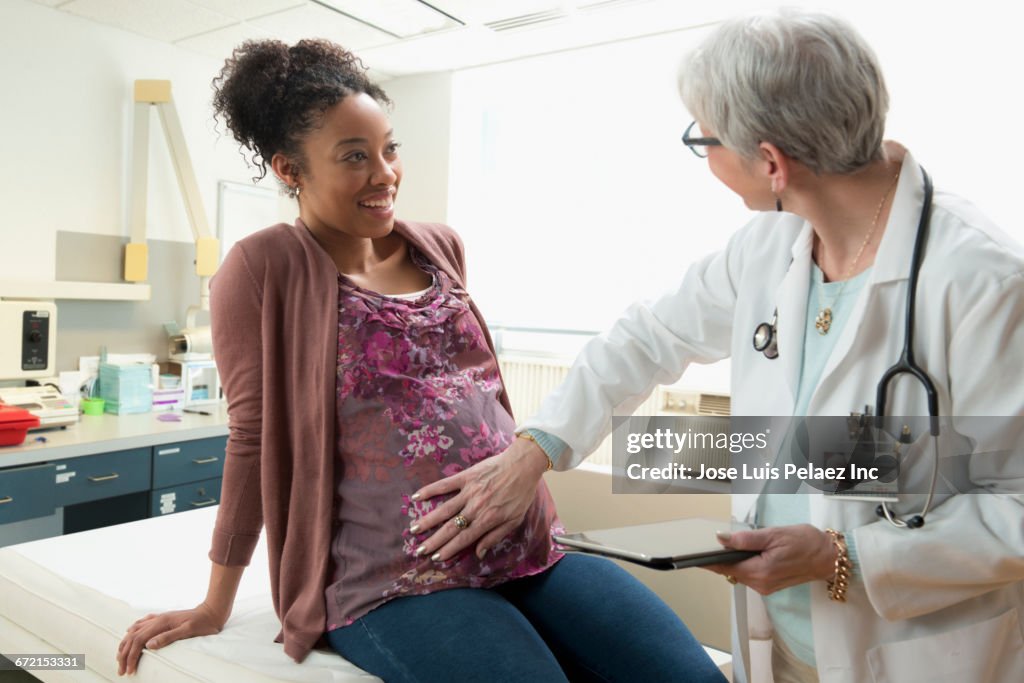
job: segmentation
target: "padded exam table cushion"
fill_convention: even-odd
[[[204,598],[211,568],[207,555],[217,508],[208,508],[1,548],[0,553],[0,652],[84,653],[87,671],[33,671],[44,681],[127,681],[132,679],[117,676],[116,649],[129,624],[148,613],[193,607]],[[381,680],[364,672],[332,652],[314,650],[299,666],[273,640],[280,628],[270,597],[266,547],[263,535],[244,574],[231,617],[221,634],[180,641],[142,656],[135,680],[165,683],[243,681],[254,683],[367,683]]]

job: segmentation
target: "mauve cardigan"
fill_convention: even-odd
[[[229,434],[220,502],[209,558],[220,565],[248,565],[262,528],[266,528],[273,604],[283,627],[274,642],[283,642],[285,652],[299,663],[316,644],[325,630],[325,594],[334,511],[335,420],[338,307],[338,272],[335,264],[298,219],[295,226],[279,224],[249,236],[235,244],[211,282],[211,322],[216,361],[228,402]],[[396,221],[393,229],[465,289],[464,253],[460,238],[445,225]],[[470,302],[493,354],[494,348],[480,311]],[[505,390],[499,400],[512,413]]]

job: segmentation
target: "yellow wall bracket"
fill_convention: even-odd
[[[146,245],[146,222],[150,109],[155,106],[158,111],[196,246],[196,274],[205,279],[215,273],[219,262],[219,243],[210,231],[195,175],[171,92],[171,82],[167,80],[135,80],[134,85],[135,113],[134,117],[131,207],[131,239],[125,250],[125,266],[124,279],[131,282],[144,282],[148,276],[148,257]],[[202,308],[206,308],[209,284],[204,280],[201,285]]]
[[[126,245],[125,250],[124,275],[124,279],[129,282],[144,282],[147,280],[148,268],[148,245],[145,243],[135,243],[133,242]]]

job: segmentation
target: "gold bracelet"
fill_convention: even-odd
[[[544,453],[547,463],[545,472],[553,470],[553,463],[551,459],[543,448],[532,434],[526,431],[515,434],[517,438],[525,439],[532,442]]]
[[[830,528],[824,530],[829,535],[837,551],[832,578],[827,581],[827,587],[830,599],[839,602],[845,602],[847,589],[849,585],[851,568],[846,541],[843,533]]]

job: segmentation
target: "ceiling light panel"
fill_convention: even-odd
[[[75,15],[137,33],[158,40],[171,41],[209,31],[234,23],[233,18],[197,6],[186,0],[135,0],[131,2],[120,0],[74,0],[58,9]]]
[[[305,0],[188,0],[194,4],[215,12],[241,20],[254,18],[302,5]]]
[[[335,42],[350,50],[355,50],[395,42],[395,38],[387,33],[370,27],[363,23],[346,17],[337,12],[317,4],[310,2],[299,7],[254,19],[250,22],[267,31],[276,37],[291,45],[305,38],[326,38]]]
[[[334,8],[341,12],[403,38],[454,28],[463,25],[448,16],[417,0],[316,0],[321,4]]]

